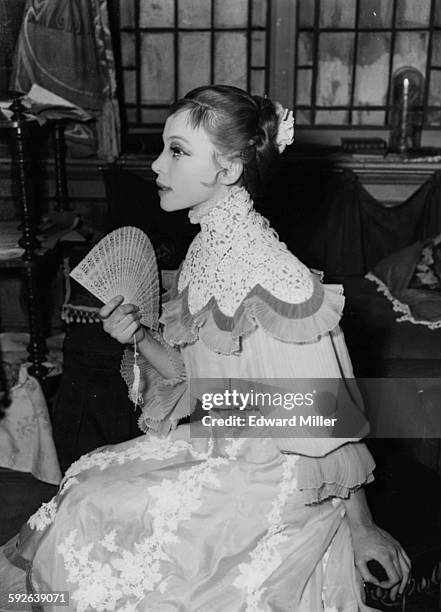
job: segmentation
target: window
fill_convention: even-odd
[[[392,76],[396,70],[405,66],[411,66],[419,70],[425,80],[423,99],[424,127],[441,127],[441,1],[435,0],[297,0],[297,38],[295,72],[295,100],[297,124],[324,126],[387,126]]]
[[[268,91],[269,81],[269,42],[270,0],[119,0],[117,4],[121,74],[121,80],[128,131],[143,128],[157,129],[163,124],[167,109],[171,102],[195,87],[209,83],[228,83],[262,95]]]
[[[283,104],[296,109],[297,137],[301,139],[339,144],[343,131],[350,129],[354,134],[383,136],[390,123],[391,85],[394,72],[405,65],[419,69],[424,80],[423,105],[424,126],[423,143],[436,145],[437,131],[441,126],[441,0],[111,0],[116,12],[116,41],[120,66],[122,97],[128,134],[160,132],[169,103],[196,85],[217,82],[230,83],[260,94],[266,93]]]

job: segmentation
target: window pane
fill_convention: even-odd
[[[335,111],[331,110],[321,110],[316,112],[316,116],[315,125],[344,125],[348,123],[348,111],[340,110]]]
[[[355,0],[326,0],[325,2],[321,2],[320,19],[320,27],[347,28],[352,28],[355,24]]]
[[[266,37],[265,32],[261,31],[254,31],[251,35],[251,52],[252,50],[251,64],[255,67],[261,67],[265,66],[266,60]]]
[[[428,101],[429,105],[437,106],[441,106],[441,71],[433,71],[432,69],[430,76],[429,97]]]
[[[256,26],[267,27],[267,0],[253,0],[252,13],[252,25]]]
[[[221,33],[215,34],[215,82],[232,85],[246,89],[246,76],[247,72],[246,61],[246,33]]]
[[[297,82],[296,101],[298,105],[311,105],[311,94],[312,74],[312,70],[306,69],[308,70],[298,70],[297,75]]]
[[[142,109],[141,118],[141,123],[156,123],[161,124],[165,123],[167,116],[168,108],[162,109]]]
[[[119,4],[120,16],[120,25],[122,28],[129,27],[134,27],[135,23],[134,0],[120,0]]]
[[[393,66],[394,71],[403,66],[411,66],[421,71],[425,75],[427,54],[428,32],[398,32],[396,37],[394,61]]]
[[[433,36],[432,43],[432,58],[431,62],[433,66],[441,66],[441,32],[435,30],[432,35]]]
[[[263,96],[266,93],[265,88],[265,70],[251,70],[251,93]]]
[[[174,27],[174,0],[153,0],[139,0],[140,6],[140,26],[153,28],[158,27]]]
[[[315,3],[310,0],[299,0],[299,27],[312,27],[314,23],[314,7]]]
[[[426,119],[426,124],[432,126],[440,126],[441,124],[441,111],[435,110],[430,110],[432,111],[428,111]]]
[[[129,123],[137,123],[137,113],[136,109],[130,108],[126,110],[126,118]]]
[[[179,10],[178,14],[179,26],[184,28],[189,27],[211,27],[211,2],[207,2],[207,0],[179,0],[178,6]]]
[[[203,33],[181,33],[179,38],[180,42],[179,49],[179,89],[178,96],[181,97],[190,90],[201,85],[207,85],[210,81],[210,33],[201,32]]]
[[[429,25],[431,0],[398,0],[396,20],[396,25],[399,27],[428,27]]]
[[[248,0],[215,0],[215,27],[246,27],[248,22]]]
[[[173,34],[164,33],[152,34],[142,34],[141,45],[141,100],[145,103],[163,103],[167,104],[172,102],[174,98],[174,61]]]
[[[296,118],[295,116],[296,125],[309,125],[311,122],[311,113],[309,110],[305,110],[301,109],[296,111]]]
[[[136,103],[136,76],[135,71],[123,71],[124,95],[125,101],[130,104],[131,103]]]
[[[313,61],[313,32],[300,32],[298,35],[298,65],[312,65]]]
[[[360,4],[359,27],[380,28],[384,28],[391,27],[392,16],[393,12],[393,2],[390,0],[363,0]]]
[[[130,66],[135,66],[136,62],[135,43],[135,35],[131,33],[127,33],[121,32],[121,61],[123,67]]]
[[[385,122],[385,111],[363,111],[354,111],[352,117],[352,125],[373,125],[384,126]]]
[[[359,105],[380,105],[385,104],[387,95],[389,77],[390,33],[376,33],[374,37],[371,33],[359,33],[358,46],[358,53],[354,97],[354,104]]]
[[[349,103],[352,72],[352,64],[354,35],[346,33],[324,33],[320,35],[319,44],[319,61],[317,83],[317,105],[331,106],[338,105],[345,105]]]
[[[441,26],[441,3],[438,1],[434,0],[435,2],[435,25],[440,26]]]

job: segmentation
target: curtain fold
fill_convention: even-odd
[[[380,261],[394,252],[415,242],[435,236],[441,232],[441,172],[436,172],[414,193],[405,201],[395,207],[386,207],[366,191],[355,173],[347,171],[341,173],[315,178],[305,173],[303,177],[297,174],[292,181],[292,199],[283,209],[283,223],[274,225],[293,252],[309,266],[322,270],[329,276],[363,276]],[[269,215],[271,219],[276,211],[272,210]]]

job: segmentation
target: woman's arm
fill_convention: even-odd
[[[373,521],[371,513],[368,507],[364,490],[360,488],[348,498],[344,502],[352,539],[356,566],[360,572],[363,580],[385,588],[391,588],[390,596],[394,600],[398,592],[402,594],[409,578],[411,563],[409,558],[401,546],[392,536],[377,526]],[[381,564],[387,575],[387,580],[381,582],[372,575],[367,564],[371,560],[375,560]]]
[[[141,324],[139,309],[135,306],[131,304],[121,304],[125,299],[121,296],[116,296],[101,308],[99,315],[103,322],[103,327],[106,332],[122,344],[132,344],[136,340],[138,350],[164,378],[172,378],[176,377],[176,372],[165,348],[161,343],[153,338]]]

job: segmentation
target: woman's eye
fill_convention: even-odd
[[[183,156],[185,154],[183,150],[182,149],[178,147],[172,146],[170,149],[174,158],[178,158]]]

